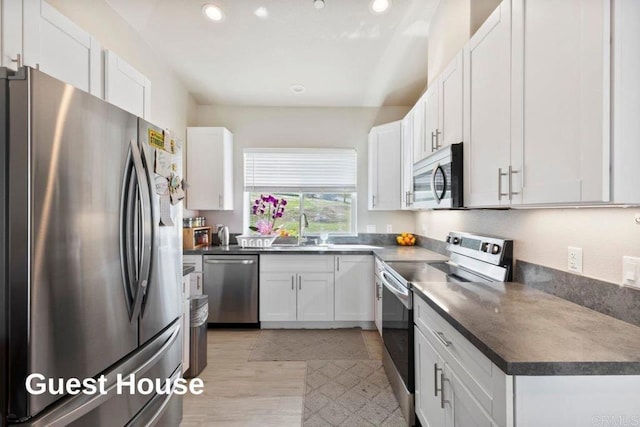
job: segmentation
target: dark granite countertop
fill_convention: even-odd
[[[183,264],[183,276],[185,276],[195,271],[195,266],[192,264]]]
[[[640,375],[640,327],[625,322],[518,283],[434,283],[420,282],[412,284],[415,294],[423,299],[456,329],[508,375]]]
[[[339,245],[325,247],[301,247],[291,246],[287,247],[257,248],[242,248],[237,245],[231,245],[227,247],[215,246],[211,246],[193,250],[185,250],[184,255],[213,255],[228,254],[233,255],[240,254],[251,255],[270,254],[306,254],[310,255],[315,254],[352,255],[361,254],[374,255],[384,261],[422,261],[426,262],[443,261],[449,259],[445,256],[418,246],[411,247],[391,246],[376,246],[364,247],[365,245]]]

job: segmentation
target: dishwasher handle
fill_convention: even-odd
[[[205,260],[204,262],[207,264],[240,264],[247,265],[254,264],[256,260]]]

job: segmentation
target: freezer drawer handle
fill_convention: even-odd
[[[174,393],[170,393],[165,395],[159,394],[153,397],[143,410],[136,415],[125,427],[151,426],[155,425],[158,420],[164,413]],[[175,381],[181,377],[182,367],[181,363],[179,367],[169,379],[171,383],[175,383]]]
[[[204,262],[207,264],[240,264],[247,265],[254,264],[255,260],[205,260]]]

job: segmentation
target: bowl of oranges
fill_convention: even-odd
[[[396,239],[397,243],[402,246],[411,246],[415,245],[416,239],[414,235],[410,233],[401,233],[401,235],[397,236]]]

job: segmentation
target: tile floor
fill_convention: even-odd
[[[186,395],[184,401],[184,414],[182,427],[227,426],[301,426],[304,421],[304,426],[359,425],[403,425],[402,420],[398,419],[395,399],[388,388],[381,364],[382,344],[377,331],[362,331],[371,360],[345,363],[332,361],[248,361],[260,334],[260,330],[210,330],[208,334],[208,365],[199,377],[205,381],[205,391],[201,396]],[[336,367],[348,372],[334,376],[352,387],[344,390],[335,386],[326,386],[325,391],[331,388],[336,393],[343,392],[332,400],[330,392],[326,402],[322,398],[317,398],[319,388],[333,381],[329,376],[321,386],[317,381],[323,379],[313,373],[321,372],[337,373]],[[360,376],[366,370],[369,385],[359,389]],[[365,393],[376,393],[368,399]],[[353,395],[358,389],[361,396]],[[336,406],[337,401],[343,408]]]

